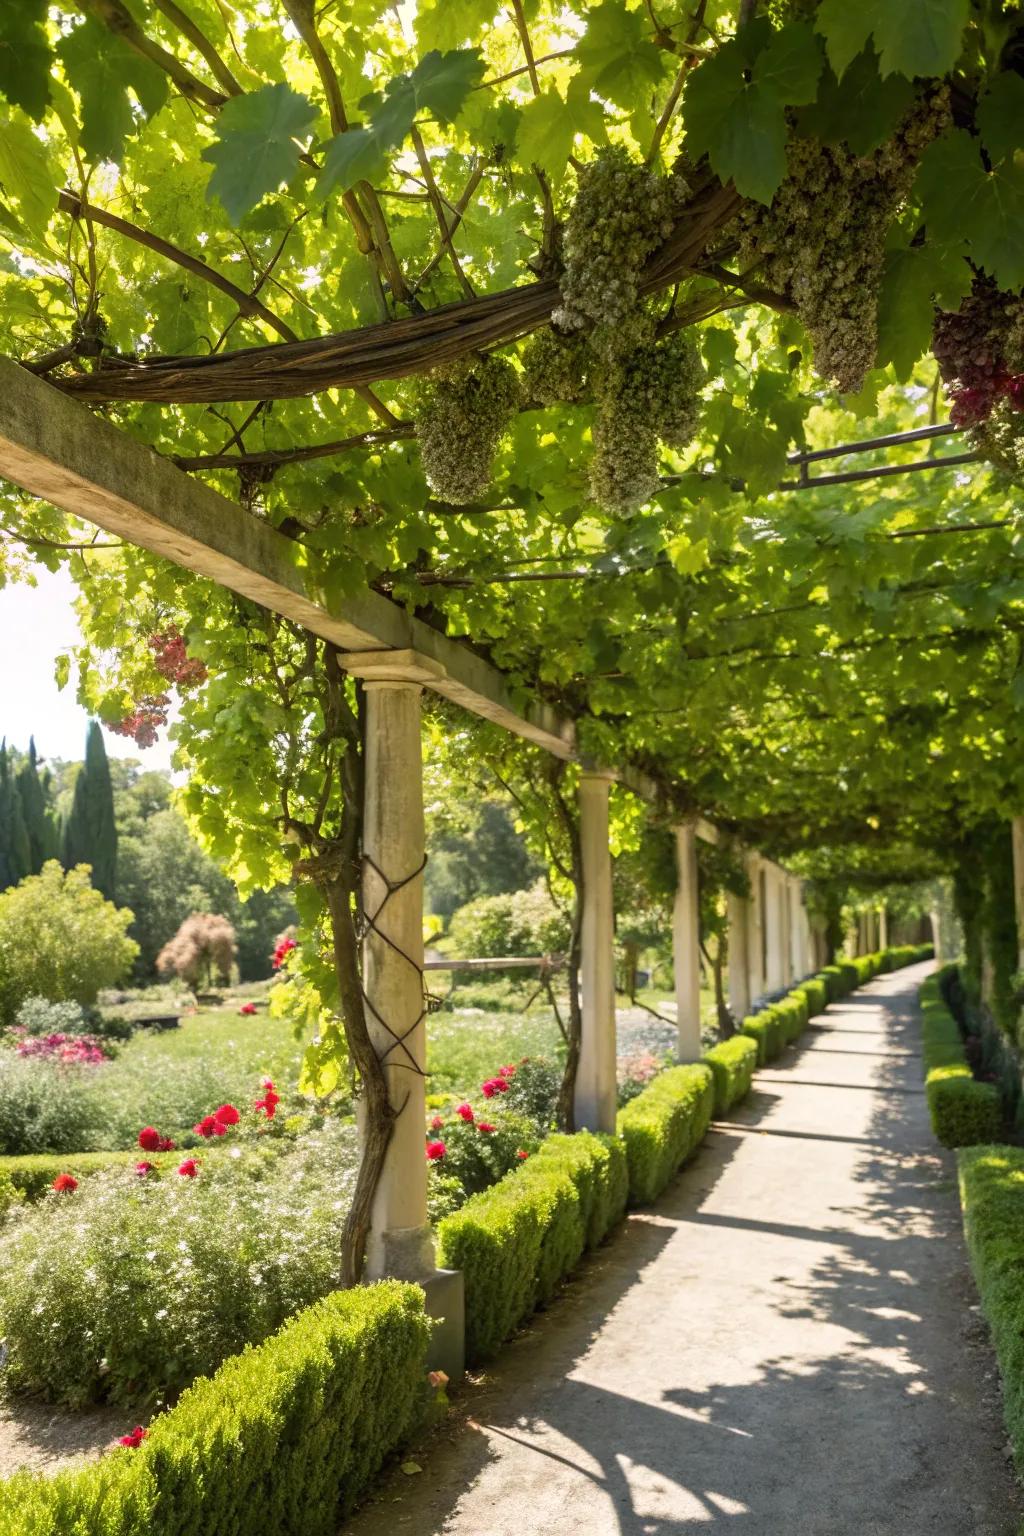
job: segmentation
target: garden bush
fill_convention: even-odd
[[[263,1536],[333,1536],[390,1454],[402,1444],[427,1403],[425,1367],[429,1328],[419,1287],[389,1281],[333,1294],[305,1310],[264,1343],[226,1361],[211,1379],[198,1381],[171,1410],[158,1417],[137,1449],[113,1451],[96,1464],[50,1477],[22,1473],[0,1485],[0,1536],[187,1536],[258,1532]]]
[[[87,1014],[83,1006],[74,1000],[54,1001],[34,995],[25,999],[18,1008],[14,1020],[14,1027],[32,1036],[43,1036],[57,1032],[68,1034],[82,1034],[88,1032]]]
[[[24,1193],[13,1181],[9,1174],[0,1168],[0,1224],[7,1216],[24,1198]]]
[[[0,1049],[0,1155],[79,1151],[101,1147],[107,1133],[107,1119],[102,1102],[91,1079],[109,1070],[107,1066],[79,1066],[23,1057],[8,1049]]]
[[[1024,1470],[1024,1150],[1014,1147],[980,1146],[958,1153],[961,1202],[970,1261],[980,1295],[982,1309],[990,1328],[1003,1382],[1003,1411],[1019,1472]]]
[[[72,1000],[84,1005],[93,1004],[100,989],[112,986],[128,973],[139,948],[125,933],[134,916],[130,910],[117,908],[90,885],[88,866],[80,866],[65,872],[56,860],[46,862],[41,873],[0,894],[0,1025],[11,1023],[22,1003],[29,997],[42,995],[54,1001]]]
[[[561,1280],[572,1270],[587,1246],[598,1243],[624,1211],[626,1180],[624,1151],[614,1140],[581,1132],[574,1136],[553,1136],[519,1168],[493,1187],[473,1197],[457,1212],[441,1222],[438,1231],[439,1264],[462,1270],[465,1279],[467,1360],[472,1363],[488,1358],[537,1306],[550,1299]]]
[[[709,1125],[715,1097],[712,1069],[703,1062],[667,1069],[618,1114],[618,1133],[625,1145],[629,1172],[629,1198],[631,1204],[646,1204],[656,1199],[686,1159],[703,1139]]]
[[[923,1016],[922,1043],[926,1093],[933,1132],[941,1144],[948,1147],[960,1147],[1001,1140],[1003,1135],[1003,1116],[1001,1099],[996,1084],[976,1081],[968,1063],[960,1029],[941,996],[938,975],[929,977],[921,989],[920,1000]]]
[[[37,1200],[52,1187],[54,1179],[62,1173],[67,1173],[79,1180],[113,1168],[133,1166],[142,1154],[136,1151],[108,1151],[36,1154],[23,1156],[0,1157],[0,1181],[7,1179],[29,1201]]]
[[[452,916],[446,940],[446,949],[456,958],[474,958],[512,956],[539,956],[566,951],[569,943],[569,926],[567,917],[553,902],[544,880],[539,880],[532,887],[514,892],[476,898],[458,909]]]
[[[828,1001],[828,991],[826,983],[819,975],[802,981],[798,989],[804,996],[807,1002],[808,1020],[825,1011]]]
[[[754,1040],[758,1054],[757,1064],[762,1067],[776,1058],[781,1052],[785,1043],[781,1022],[776,1013],[774,1007],[767,1007],[756,1014],[744,1018],[740,1027],[741,1034]]]
[[[750,1090],[757,1061],[757,1046],[755,1040],[745,1035],[737,1035],[730,1039],[719,1043],[706,1052],[703,1059],[712,1070],[715,1096],[714,1114],[721,1117],[735,1104],[744,1098]]]
[[[166,1399],[249,1343],[261,1341],[291,1314],[327,1293],[338,1283],[339,1237],[354,1179],[355,1129],[331,1125],[303,1137],[292,1152],[243,1144],[200,1155],[197,1178],[177,1174],[188,1160],[172,1156],[157,1174],[137,1175],[134,1166],[94,1174],[69,1194],[54,1193],[9,1215],[4,1232],[4,1262],[0,1269],[0,1332],[8,1345],[6,1384],[76,1407],[99,1400],[138,1407]]]

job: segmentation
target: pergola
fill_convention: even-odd
[[[398,1113],[374,1205],[367,1257],[367,1278],[394,1276],[424,1283],[432,1311],[448,1320],[448,1362],[459,1359],[460,1278],[436,1272],[427,1207],[427,1172],[423,1140],[426,1090],[422,915],[424,848],[420,716],[424,688],[565,760],[580,762],[579,807],[583,869],[582,980],[582,1046],[575,1101],[576,1124],[592,1131],[614,1132],[616,1112],[616,1044],[612,867],[609,845],[609,787],[616,778],[642,797],[656,801],[660,790],[647,776],[581,759],[573,722],[536,698],[521,701],[498,668],[369,589],[339,605],[313,590],[303,570],[301,546],[9,359],[0,359],[0,474],[34,496],[244,596],[337,646],[344,670],[363,681],[367,696],[366,801],[364,808],[364,906],[369,918],[364,957],[364,982],[373,1044],[386,1065],[391,1102]],[[755,997],[783,989],[813,968],[811,934],[799,880],[774,862],[747,850],[750,899],[729,898],[729,990],[734,1011],[746,1013]],[[679,1061],[694,1061],[700,1054],[697,838],[716,842],[717,829],[692,816],[676,824],[678,878],[673,927]],[[884,933],[864,932],[863,948],[885,944]]]

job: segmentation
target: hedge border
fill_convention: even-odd
[[[949,1148],[964,1147],[1002,1141],[1004,1121],[1001,1097],[997,1085],[976,1080],[967,1061],[964,1043],[959,1027],[942,996],[940,975],[933,975],[920,987],[919,1002],[923,1016],[922,1049],[926,1096],[933,1134],[942,1145]]]

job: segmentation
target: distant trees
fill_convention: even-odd
[[[186,918],[175,935],[163,948],[157,958],[157,969],[163,975],[175,975],[192,987],[202,986],[208,989],[216,978],[221,985],[229,985],[236,952],[235,931],[227,919],[212,913],[196,913]]]
[[[0,890],[10,887],[29,875],[38,874],[47,860],[57,857],[59,841],[56,820],[51,807],[51,788],[48,773],[40,779],[35,741],[30,739],[28,755],[23,758],[9,751],[5,742],[0,742]]]
[[[95,721],[90,723],[87,734],[85,760],[75,780],[71,809],[62,827],[61,860],[67,869],[83,863],[91,865],[93,886],[109,899],[113,899],[116,887],[117,839],[111,778],[101,727]]]

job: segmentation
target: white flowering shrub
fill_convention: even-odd
[[[351,1197],[356,1157],[354,1128],[335,1124],[305,1135],[291,1151],[249,1143],[213,1155],[196,1152],[197,1176],[179,1175],[177,1155],[159,1173],[137,1174],[132,1167],[90,1177],[69,1193],[49,1193],[41,1203],[13,1208],[4,1225],[4,1255],[0,1270],[0,1334],[6,1341],[7,1359],[0,1380],[8,1391],[29,1390],[73,1407],[105,1401],[143,1410],[167,1402],[199,1375],[213,1372],[225,1357],[267,1337],[292,1314],[337,1286],[341,1230]]]

